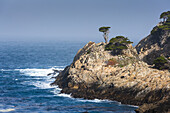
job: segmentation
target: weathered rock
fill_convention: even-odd
[[[166,99],[169,99],[170,78],[170,74],[168,70],[162,71],[155,69],[151,68],[148,64],[138,59],[138,56],[135,48],[129,45],[127,50],[124,50],[121,55],[113,56],[110,51],[105,51],[105,43],[97,43],[90,42],[83,47],[83,48],[79,50],[74,59],[71,65],[66,67],[64,71],[60,72],[55,81],[52,85],[57,85],[62,89],[61,93],[71,93],[72,96],[76,98],[80,98],[93,99],[97,98],[102,99],[107,99],[119,101],[123,103],[123,104],[142,105],[137,111],[141,112],[142,111],[146,112],[151,109],[146,107],[142,104],[146,104],[150,105],[153,104],[153,109],[157,109],[159,104],[164,105]],[[169,107],[165,107],[164,109],[158,110],[162,112],[167,111]],[[111,59],[112,63],[108,63]]]
[[[137,52],[139,53],[139,57],[144,61],[151,65],[153,64],[154,59],[155,59],[161,55],[163,55],[168,58],[170,57],[170,30],[164,30],[158,29],[158,30],[153,33],[152,33],[145,38],[140,41],[136,46]]]

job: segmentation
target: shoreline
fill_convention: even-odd
[[[123,104],[139,106],[135,111],[138,113],[155,111],[160,112],[163,110],[167,111],[168,107],[166,105],[169,101],[169,97],[170,91],[168,83],[169,77],[169,71],[161,71],[156,69],[150,68],[150,65],[148,65],[142,61],[138,60],[137,53],[133,46],[128,46],[128,49],[124,51],[122,55],[117,56],[113,56],[109,51],[105,51],[104,46],[105,48],[105,43],[97,43],[90,42],[83,47],[83,48],[78,51],[71,65],[67,66],[62,72],[60,72],[56,79],[51,85],[58,85],[58,87],[62,89],[61,93],[71,94],[72,98],[82,98],[91,100],[94,99],[100,99],[104,100],[104,99],[121,102]],[[121,58],[121,61],[129,62],[129,64],[122,67],[118,65],[107,65],[107,62],[111,59],[116,59],[118,62]]]

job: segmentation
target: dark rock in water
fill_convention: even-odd
[[[54,72],[56,73],[60,73],[62,70],[53,69]]]
[[[62,70],[53,69],[54,72],[52,73],[47,74],[47,76],[54,75],[57,73],[60,73]]]
[[[48,76],[56,74],[54,73],[50,73],[48,74],[46,75]]]

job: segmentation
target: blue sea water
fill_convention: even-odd
[[[97,99],[93,100],[77,99],[73,98],[69,95],[63,94],[59,94],[61,89],[56,86],[49,86],[55,80],[51,78],[53,76],[47,76],[47,74],[52,72],[53,69],[63,70],[65,66],[70,64],[79,48],[82,48],[87,42],[54,42],[50,41],[44,42],[46,41],[36,42],[19,42],[13,41],[9,42],[2,41],[4,42],[0,42],[0,112],[21,113],[81,113],[85,112],[94,113],[134,113],[134,109],[137,107],[127,105],[123,105],[118,102],[106,100],[99,100]]]

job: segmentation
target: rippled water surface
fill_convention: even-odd
[[[0,112],[21,113],[46,113],[44,112],[53,113],[80,113],[84,112],[95,113],[134,113],[133,110],[137,108],[133,106],[122,105],[118,102],[111,101],[105,100],[97,100],[99,99],[91,100],[77,99],[73,98],[69,95],[59,93],[61,89],[56,86],[49,86],[54,80],[52,75],[47,77],[47,74],[53,72],[53,69],[63,70],[65,66],[70,64],[79,48],[83,47],[87,43],[79,42],[0,42]]]

